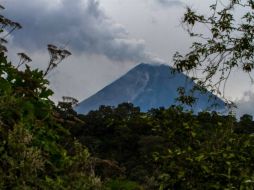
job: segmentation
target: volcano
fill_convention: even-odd
[[[182,73],[172,73],[172,69],[170,66],[162,64],[150,64],[142,63],[129,71],[124,75],[99,91],[90,97],[82,101],[75,109],[78,113],[85,114],[93,110],[97,110],[101,105],[110,106],[116,106],[121,103],[126,102],[132,103],[136,106],[140,107],[141,111],[147,111],[152,108],[166,107],[166,108],[172,105],[179,105],[179,102],[176,102],[176,99],[179,95],[177,89],[180,87],[184,87],[187,91],[192,88],[195,84],[190,78]],[[221,111],[225,110],[225,103],[215,95],[208,91],[204,92],[195,92],[194,96],[197,99],[194,105],[190,108],[196,113],[211,108],[210,111]],[[189,109],[186,106],[184,108]]]

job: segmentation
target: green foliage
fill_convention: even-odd
[[[243,116],[240,122],[237,122],[235,118],[231,116],[221,116],[214,112],[212,113],[204,112],[194,115],[190,112],[183,112],[180,107],[172,107],[168,109],[153,109],[147,113],[142,113],[130,104],[122,104],[115,108],[109,107],[102,107],[97,111],[92,111],[87,115],[82,117],[84,124],[70,130],[82,143],[87,145],[92,155],[104,159],[108,159],[116,162],[119,166],[124,168],[124,174],[117,169],[114,176],[118,176],[122,179],[131,180],[141,185],[145,189],[252,189],[254,176],[253,172],[254,168],[253,162],[254,154],[254,139],[252,134],[249,130],[254,124],[251,116]],[[95,173],[106,178],[112,178],[111,175],[102,175],[99,171],[100,167],[96,167]],[[114,181],[113,185],[121,187],[118,181]]]
[[[100,179],[95,177],[93,173],[92,161],[86,148],[77,141],[71,136],[67,126],[62,125],[59,121],[57,109],[49,98],[52,92],[48,87],[48,82],[43,76],[43,72],[38,70],[31,70],[27,65],[24,71],[20,71],[10,63],[8,63],[5,55],[1,52],[0,57],[0,146],[0,189],[101,189],[101,184]]]
[[[95,177],[94,173],[93,162],[86,147],[82,145],[76,140],[70,134],[64,113],[70,110],[59,110],[49,98],[53,93],[48,87],[49,81],[43,78],[65,58],[72,54],[66,50],[58,48],[52,45],[47,46],[51,57],[47,70],[44,72],[37,69],[33,70],[25,63],[32,61],[25,53],[18,53],[20,60],[16,68],[8,62],[5,53],[7,50],[5,46],[7,42],[6,37],[15,30],[21,28],[21,25],[8,19],[1,15],[0,18],[1,35],[0,42],[0,189],[82,189],[93,190],[102,188],[102,184],[99,178]],[[21,65],[25,65],[24,70],[19,70]],[[1,5],[0,9],[5,9]]]
[[[253,30],[254,24],[254,13],[253,0],[230,0],[225,3],[218,0],[216,0],[210,7],[210,13],[206,14],[200,14],[190,8],[187,9],[182,21],[191,38],[195,38],[190,50],[186,55],[181,55],[178,51],[174,56],[175,69],[180,72],[197,73],[197,75],[193,75],[193,80],[194,78],[199,86],[207,88],[215,93],[224,95],[224,92],[227,80],[234,69],[239,69],[247,73],[253,82],[253,80],[250,74],[254,67],[254,42],[253,44],[254,34]],[[200,27],[204,26],[207,31],[203,33],[199,33],[197,27]]]

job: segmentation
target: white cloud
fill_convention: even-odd
[[[242,98],[235,101],[236,105],[237,105],[236,114],[239,117],[243,115],[244,114],[249,114],[254,116],[254,92],[250,91],[246,91],[248,92],[245,92]]]

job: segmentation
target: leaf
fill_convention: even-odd
[[[199,162],[203,160],[204,160],[205,156],[204,155],[200,155],[196,157],[195,156],[195,160]]]
[[[210,169],[205,165],[201,165],[201,167],[206,173],[210,173]]]

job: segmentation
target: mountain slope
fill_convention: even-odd
[[[178,74],[171,74],[171,67],[164,65],[156,65],[146,64],[142,63],[137,66],[118,79],[87,99],[81,102],[75,109],[78,113],[86,113],[92,110],[98,109],[100,105],[105,105],[116,106],[120,103],[127,102],[131,102],[136,106],[140,107],[142,111],[146,111],[152,108],[167,107],[171,105],[176,104],[175,100],[178,96],[177,88],[182,87],[189,89],[194,86],[194,82],[189,79],[186,75],[180,73]],[[198,98],[196,103],[193,107],[194,111],[197,112],[205,109],[213,104],[217,104],[216,110],[220,110],[224,109],[224,102],[209,92],[204,94],[198,93],[194,96]],[[209,101],[210,97],[212,97],[213,101]]]

